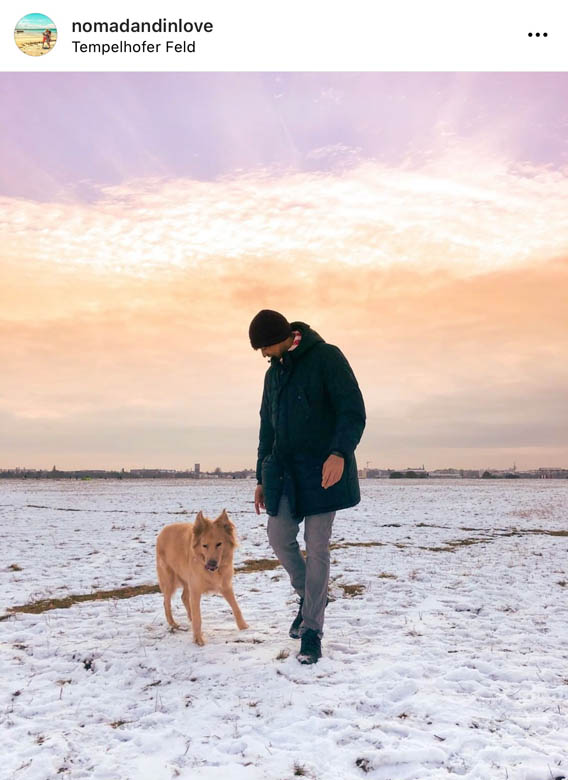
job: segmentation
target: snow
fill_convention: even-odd
[[[331,583],[321,661],[312,667],[300,666],[295,657],[299,643],[286,635],[297,605],[283,569],[236,573],[234,590],[250,629],[239,633],[226,601],[215,595],[202,598],[205,647],[193,645],[190,631],[168,631],[159,594],[89,601],[36,614],[16,612],[0,623],[1,739],[4,746],[0,777],[35,780],[57,777],[119,780],[176,778],[279,780],[301,776],[316,779],[426,780],[451,777],[481,780],[549,780],[568,776],[567,529],[568,483],[560,481],[413,481],[363,480],[361,505],[338,513],[334,526]],[[154,540],[163,524],[192,518],[199,509],[213,518],[226,506],[242,539],[234,562],[273,557],[266,539],[266,516],[254,513],[251,481],[171,481],[3,481],[0,485],[2,616],[9,608],[36,600],[155,583]],[[187,629],[187,620],[178,593],[173,612]]]

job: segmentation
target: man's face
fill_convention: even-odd
[[[262,356],[270,358],[275,357],[279,359],[288,350],[291,345],[293,338],[290,337],[285,340],[276,344],[261,348]]]

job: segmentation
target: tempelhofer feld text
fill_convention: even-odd
[[[173,41],[160,42],[152,43],[145,40],[139,43],[132,43],[122,40],[120,42],[112,43],[86,43],[79,41],[72,41],[75,53],[94,53],[104,55],[111,53],[194,53],[196,49],[196,40],[179,42]]]

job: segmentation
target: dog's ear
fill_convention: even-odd
[[[215,522],[217,525],[221,526],[229,538],[231,544],[236,547],[237,543],[236,530],[234,525],[230,519],[225,508],[222,512],[218,517]]]
[[[203,514],[201,510],[197,514],[194,524],[193,529],[193,545],[196,545],[200,536],[203,532],[207,525],[207,521]]]
[[[221,525],[225,528],[230,528],[228,527],[235,528],[227,513],[226,509],[223,509],[222,512],[216,520],[215,522]]]

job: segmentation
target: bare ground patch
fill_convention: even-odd
[[[32,602],[22,605],[18,605],[8,608],[7,614],[0,616],[0,621],[6,620],[15,613],[26,613],[39,614],[50,610],[69,608],[75,604],[90,601],[95,601],[131,598],[137,596],[158,593],[160,592],[159,585],[150,585],[128,586],[115,589],[96,591],[86,594],[74,594],[61,598],[50,598]],[[248,559],[240,566],[235,568],[235,573],[246,573],[256,571],[267,571],[277,568],[281,564],[275,559]]]
[[[42,505],[26,504],[26,508],[43,510],[47,509],[51,511],[66,512],[96,513],[101,514],[122,514],[135,515],[139,514],[148,515],[195,515],[197,511],[184,509],[176,510],[139,510],[101,509],[75,508],[51,506]]]
[[[235,573],[245,573],[259,571],[267,571],[275,569],[281,565],[277,559],[247,559],[239,566],[234,569]]]
[[[568,530],[533,529],[498,529],[496,532],[488,536],[470,537],[448,541],[444,546],[430,547],[421,547],[417,548],[434,552],[454,552],[461,547],[492,542],[501,538],[519,537],[535,535],[539,535],[555,537],[568,537]],[[485,529],[463,528],[461,530],[473,531]]]
[[[137,596],[158,593],[160,587],[156,584],[123,587],[115,589],[96,591],[86,594],[72,594],[62,598],[49,598],[7,608],[7,614],[0,616],[0,621],[6,620],[16,613],[29,613],[38,614],[55,609],[65,609],[81,602],[131,598]],[[568,537],[568,530],[528,529],[500,529],[490,536],[478,537],[470,537],[450,541],[443,546],[433,547],[419,547],[419,549],[435,552],[454,552],[462,547],[490,542],[500,538],[534,535],[546,535],[554,537]],[[235,568],[235,573],[244,573],[273,570],[281,565],[277,559],[247,559],[239,566]],[[406,543],[385,543],[377,541],[347,542],[342,541],[330,544],[330,550],[358,547],[362,548],[381,547],[390,544],[400,549],[408,547]],[[365,590],[363,585],[340,585],[347,597],[359,595]],[[12,564],[7,570],[18,571],[22,569],[16,564]],[[384,573],[378,576],[386,578],[397,576]],[[564,581],[557,584],[565,586]]]
[[[352,598],[361,595],[365,591],[365,587],[360,584],[345,584],[337,583],[339,587],[343,590],[345,597]]]
[[[54,609],[62,609],[69,608],[75,604],[88,601],[94,601],[130,598],[136,596],[159,592],[159,585],[141,585],[139,586],[130,586],[111,590],[97,591],[87,594],[76,594],[61,598],[44,599],[36,601],[23,605],[19,605],[8,608],[8,614],[0,617],[0,621],[8,618],[14,613],[30,613],[37,614]]]

